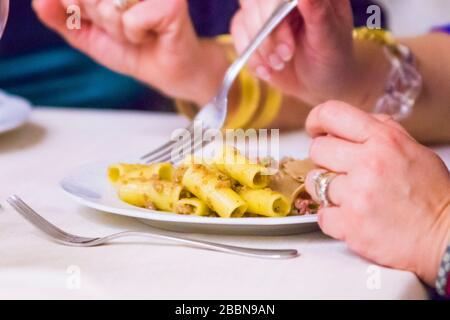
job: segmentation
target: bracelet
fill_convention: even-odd
[[[266,83],[264,93],[265,91],[265,97],[262,98],[263,103],[258,110],[255,119],[250,123],[250,127],[254,129],[259,129],[268,127],[272,123],[279,113],[280,111],[283,99],[283,94]]]
[[[234,112],[228,114],[224,127],[229,129],[244,128],[249,124],[258,108],[261,93],[259,81],[250,75],[249,71],[244,68],[239,74],[240,92],[239,102]],[[185,101],[176,99],[175,103],[177,110],[189,117],[190,119],[194,118],[199,109],[195,104]],[[235,52],[226,47],[231,44],[231,35],[223,35],[216,37],[216,41],[224,46],[227,57],[232,62],[235,58]]]
[[[230,122],[225,126],[228,128],[251,128],[255,129],[264,128],[271,124],[279,113],[284,95],[278,90],[272,87],[268,84],[260,81],[252,76],[248,70],[245,67],[241,72],[241,101],[238,107],[238,111],[242,110],[242,117],[245,121],[245,124],[233,122],[230,126]],[[247,90],[256,89],[257,88],[258,92],[257,101],[251,99],[249,103],[244,98],[248,94]],[[232,42],[232,39],[230,35],[223,35],[216,38],[218,42],[229,46]],[[235,50],[227,51],[228,57],[232,62],[236,57]],[[241,115],[236,114],[232,119],[239,119]],[[255,115],[254,119],[250,122],[247,121],[254,115]],[[265,97],[261,98],[262,93],[265,93]],[[261,86],[265,89],[266,90],[261,90]],[[243,110],[250,109],[248,112]],[[249,115],[249,111],[253,114]]]
[[[450,296],[450,244],[449,244],[443,256],[439,271],[438,272],[438,276],[436,282],[436,289],[439,295],[444,296]]]
[[[391,68],[385,90],[385,95],[378,100],[375,107],[374,112],[391,115],[395,120],[402,120],[409,116],[413,109],[415,103],[421,93],[423,86],[423,80],[415,65],[415,60],[411,50],[406,46],[397,43],[390,33],[381,29],[369,29],[364,27],[362,28],[356,28],[353,33],[354,40],[369,40],[383,45],[385,54],[391,64]]]

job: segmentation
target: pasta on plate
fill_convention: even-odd
[[[119,198],[126,203],[138,207],[186,215],[192,215],[208,217],[234,218],[251,217],[285,217],[291,215],[315,214],[319,206],[311,200],[310,196],[306,193],[304,185],[306,175],[314,167],[311,161],[286,158],[281,161],[278,172],[269,171],[262,161],[253,161],[240,154],[238,150],[233,147],[225,146],[214,158],[207,161],[200,161],[192,157],[187,158],[180,166],[174,167],[170,163],[138,164],[128,164],[122,163],[111,165],[108,169],[108,179],[115,189]]]

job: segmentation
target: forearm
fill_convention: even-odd
[[[436,33],[408,39],[400,39],[399,42],[409,47],[412,51],[417,61],[416,65],[423,78],[424,87],[420,96],[416,102],[412,114],[401,123],[417,140],[423,143],[441,143],[450,141],[450,127],[447,122],[450,117],[450,55],[445,53],[450,53],[450,39],[448,35]],[[359,69],[355,76],[356,83],[352,86],[357,90],[349,90],[341,100],[360,107],[368,112],[372,111],[378,99],[383,95],[388,77],[390,66],[383,52],[383,48],[377,44],[366,41],[355,41],[355,58],[360,60]]]
[[[421,95],[415,106],[412,115],[402,123],[414,137],[423,143],[445,143],[450,141],[450,127],[449,123],[450,115],[450,36],[436,33],[421,37],[401,40],[406,45],[412,50],[417,60],[419,70],[423,77],[424,87]]]

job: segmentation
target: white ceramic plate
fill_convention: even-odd
[[[221,218],[189,216],[143,209],[126,204],[118,198],[115,191],[108,181],[106,174],[108,165],[116,161],[111,161],[87,165],[76,169],[61,181],[60,185],[71,197],[80,203],[91,208],[110,213],[138,218],[143,222],[158,228],[179,232],[229,234],[262,235],[282,235],[303,233],[317,230],[317,216],[294,216],[282,218],[247,218],[225,219]]]
[[[0,134],[9,131],[13,130],[23,125],[27,121],[31,111],[31,107],[29,103],[25,100],[21,98],[8,95],[0,92]]]

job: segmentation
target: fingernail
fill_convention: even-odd
[[[270,80],[270,74],[269,70],[266,67],[262,66],[258,66],[260,67],[257,67],[256,72],[257,76],[263,80],[268,81]]]
[[[281,57],[284,62],[289,62],[293,57],[293,51],[290,46],[287,46],[289,45],[283,43],[283,44],[278,45],[276,50],[277,54]]]
[[[269,56],[269,61],[271,65],[272,68],[277,71],[282,71],[280,70],[284,69],[285,65],[281,58],[276,54],[273,54]]]

